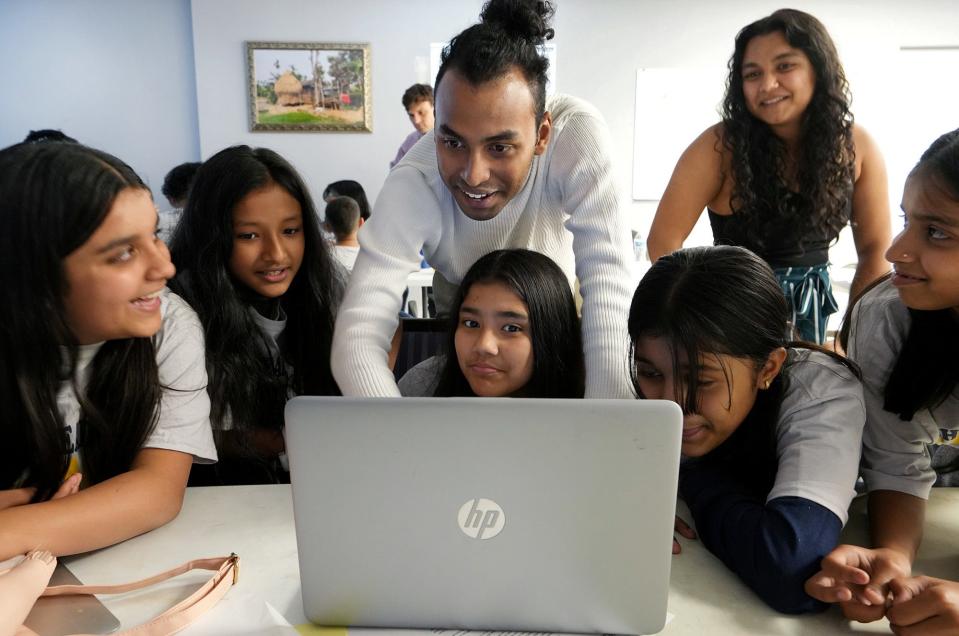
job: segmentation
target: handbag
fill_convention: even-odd
[[[40,596],[118,594],[141,589],[197,569],[214,571],[213,576],[191,595],[151,620],[138,626],[116,632],[117,636],[167,636],[179,632],[216,604],[239,579],[239,558],[235,553],[227,557],[219,557],[193,560],[154,576],[126,584],[112,585],[70,585],[48,586]],[[15,631],[15,636],[38,636],[34,631],[22,626]],[[82,634],[74,634],[73,636],[93,636]]]

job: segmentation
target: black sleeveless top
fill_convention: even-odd
[[[838,238],[838,233],[824,231],[807,223],[798,222],[805,216],[803,198],[797,193],[782,187],[781,195],[784,206],[797,222],[777,225],[764,239],[764,245],[760,246],[737,227],[737,223],[731,222],[734,215],[722,215],[708,209],[715,245],[734,245],[747,248],[761,257],[773,268],[798,267],[810,267],[828,263],[828,246]],[[852,201],[851,194],[847,200],[844,216],[847,222],[851,215]]]

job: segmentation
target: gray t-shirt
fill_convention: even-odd
[[[861,442],[866,413],[861,384],[852,372],[838,361],[823,353],[804,349],[790,350],[787,391],[783,399],[776,427],[778,469],[774,485],[767,497],[767,501],[780,497],[801,497],[815,502],[830,510],[845,524],[848,518],[848,507],[855,494],[855,485],[858,475]]]
[[[398,383],[399,390],[403,397],[432,397],[435,393],[439,378],[446,361],[445,355],[436,355],[424,360],[407,370]]]
[[[173,450],[191,454],[197,463],[213,463],[217,458],[209,418],[210,404],[207,392],[207,377],[205,365],[203,332],[198,318],[192,308],[181,298],[167,289],[161,295],[161,326],[154,338],[161,391],[159,418],[154,429],[148,436],[143,447]],[[80,406],[71,382],[65,380],[58,391],[57,403],[74,455],[71,465],[71,473],[78,467],[82,470],[82,449],[77,450],[77,435],[80,417]],[[75,373],[78,386],[82,392],[89,380],[90,366],[103,343],[79,346],[77,367]]]
[[[884,391],[911,325],[911,317],[891,281],[884,281],[864,296],[853,310],[847,355],[861,367],[867,411],[867,423],[864,431],[862,473],[868,490],[892,490],[927,499],[936,477],[927,445],[959,445],[959,388],[954,389],[951,395],[938,408],[919,410],[910,421],[900,420],[899,415],[883,409]]]

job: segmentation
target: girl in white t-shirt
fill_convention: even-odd
[[[157,212],[148,189],[131,168],[116,158],[77,143],[19,144],[0,151],[0,405],[4,435],[0,457],[0,560],[38,548],[65,555],[104,547],[162,525],[177,516],[192,462],[216,460],[210,427],[201,331],[196,315],[181,299],[164,289],[174,270],[165,245],[156,237]]]
[[[956,445],[959,428],[959,129],[941,136],[923,155],[905,183],[902,205],[906,226],[885,254],[896,271],[866,291],[853,307],[845,346],[851,359],[862,367],[868,417],[863,439],[862,473],[867,488],[872,548],[842,545],[822,561],[822,571],[808,582],[810,593],[827,602],[841,602],[847,617],[867,622],[886,616],[894,626],[924,634],[959,634],[959,583],[911,575],[911,567],[921,540],[926,499],[936,478],[927,446]]]
[[[403,396],[467,396],[490,397],[581,398],[584,392],[584,359],[579,320],[569,282],[562,270],[548,256],[525,249],[496,250],[478,259],[466,273],[453,303],[445,354],[431,358],[410,369],[398,383]]]
[[[170,246],[179,273],[170,286],[191,304],[199,316],[205,332],[212,421],[220,457],[214,473],[199,466],[191,477],[191,485],[288,482],[283,439],[283,407],[291,395],[337,395],[339,391],[330,371],[330,348],[336,311],[342,295],[345,273],[333,259],[328,244],[322,239],[314,204],[302,179],[287,161],[269,149],[238,146],[224,149],[207,160],[196,173],[186,205]]]
[[[790,312],[771,268],[753,253],[741,247],[721,246],[679,250],[658,260],[642,279],[633,297],[628,323],[633,349],[631,371],[640,397],[673,400],[685,408],[679,492],[691,511],[700,540],[772,608],[785,613],[815,612],[826,607],[805,594],[802,583],[814,572],[821,557],[836,546],[854,492],[865,411],[860,383],[855,372],[843,359],[815,345],[784,340]],[[688,539],[694,535],[682,522],[676,525]]]

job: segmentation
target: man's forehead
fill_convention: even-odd
[[[506,74],[478,84],[471,83],[454,69],[447,72],[443,77],[438,87],[435,107],[438,120],[456,128],[458,118],[474,118],[478,115],[482,115],[481,119],[490,121],[493,128],[497,127],[494,121],[500,121],[499,127],[512,128],[525,124],[526,118],[535,122],[534,100],[530,87],[521,74],[511,71]]]

